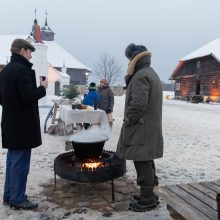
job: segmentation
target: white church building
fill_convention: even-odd
[[[86,85],[88,75],[91,73],[91,69],[84,65],[63,48],[59,44],[54,41],[54,33],[47,25],[47,21],[46,19],[45,26],[41,28],[41,34],[43,43],[35,43],[35,40],[31,36],[27,35],[0,35],[0,71],[10,60],[11,53],[10,50],[11,45],[14,39],[21,38],[29,41],[34,46],[36,50],[32,54],[32,59],[29,61],[33,63],[33,67],[34,71],[35,69],[37,82],[39,85],[39,76],[43,75],[47,77],[49,82],[47,93],[47,97],[51,97],[55,95],[59,95],[60,89],[63,85],[73,83],[76,85]]]

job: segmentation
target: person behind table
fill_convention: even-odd
[[[33,64],[28,61],[32,58],[31,53],[35,51],[35,49],[30,43],[23,39],[15,39],[11,46],[11,54],[12,52],[11,60],[3,69],[0,74],[0,104],[2,107],[2,119],[1,123],[2,135],[2,147],[8,149],[7,153],[5,181],[3,199],[3,205],[9,205],[17,209],[34,209],[38,207],[39,204],[29,201],[25,193],[26,189],[27,177],[29,172],[31,155],[31,149],[40,146],[42,142],[41,138],[40,121],[38,105],[38,100],[46,95],[46,89],[48,86],[48,80],[40,81],[40,86],[36,87],[36,80],[35,71],[31,69]]]
[[[106,79],[101,79],[97,91],[100,97],[100,100],[98,104],[98,108],[104,110],[106,113],[108,118],[109,124],[112,128],[113,119],[112,115],[114,104],[114,95]]]
[[[99,96],[96,91],[96,85],[93,81],[92,84],[91,82],[88,89],[89,91],[87,95],[86,93],[82,102],[82,104],[87,105],[94,107],[94,105],[96,105],[95,107],[97,107],[97,105],[99,101]],[[84,128],[87,129],[92,125],[89,123],[83,123]]]
[[[124,115],[124,121],[122,127],[120,136],[117,147],[116,154],[121,158],[128,160],[133,160],[137,175],[137,183],[140,187],[140,194],[136,195],[133,195],[133,200],[129,205],[129,210],[141,212],[155,209],[158,203],[158,197],[154,194],[153,190],[156,185],[158,185],[158,179],[156,175],[154,160],[163,156],[162,116],[162,87],[160,79],[156,72],[150,67],[151,61],[151,54],[144,45],[129,44],[125,50],[125,54],[129,61],[127,73],[125,80],[126,82],[126,93]]]
[[[96,102],[97,105],[99,102],[99,98],[100,100],[98,93],[96,91],[96,84],[93,82],[92,81],[89,85],[88,91],[89,90],[88,94],[86,94],[82,102],[83,105],[88,105],[93,107],[95,102]]]

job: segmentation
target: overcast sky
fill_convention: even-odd
[[[35,7],[37,11],[37,17],[39,25],[43,27],[45,20],[45,12],[47,9],[48,15],[48,26],[56,33],[55,40],[80,61],[92,69],[94,65],[102,53],[106,52],[113,56],[122,64],[125,74],[127,66],[127,60],[124,55],[124,50],[129,43],[144,44],[152,54],[152,67],[156,70],[163,81],[167,82],[179,59],[220,36],[220,0],[186,0],[182,1],[178,0],[64,0],[60,1],[50,0],[39,0],[35,1],[27,0],[0,0],[0,34],[29,34],[35,17],[34,12]]]

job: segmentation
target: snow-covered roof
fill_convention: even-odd
[[[62,67],[65,61],[65,65],[67,68],[84,69],[91,71],[91,69],[84,65],[74,57],[57,43],[54,41],[44,41],[45,45],[49,46],[48,47],[47,53],[48,59],[49,64],[50,64],[54,67]],[[27,39],[29,35],[0,35],[0,65],[2,64],[6,64],[7,59],[9,62],[11,56],[10,49],[11,44],[15,38],[18,38]]]
[[[179,60],[181,61],[185,61],[193,59],[210,55],[214,56],[220,63],[220,39],[216,39],[198,49],[184,57]]]
[[[57,67],[62,67],[63,65],[63,63],[65,63],[65,67],[68,68],[85,69],[91,71],[91,69],[84,65],[79,61],[75,58],[68,52],[58,44],[54,41],[44,41],[44,42],[48,47],[48,52],[47,50],[48,57],[48,61],[52,66]]]

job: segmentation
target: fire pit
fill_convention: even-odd
[[[107,151],[103,151],[98,157],[92,158],[86,158],[82,159],[76,155],[75,151],[65,153],[61,154],[56,157],[54,163],[54,172],[55,190],[56,188],[56,175],[57,175],[65,179],[80,182],[103,182],[111,180],[112,190],[112,201],[116,200],[115,199],[114,194],[114,184],[113,180],[119,177],[124,175],[126,171],[126,164],[125,160],[118,158],[115,152]]]

